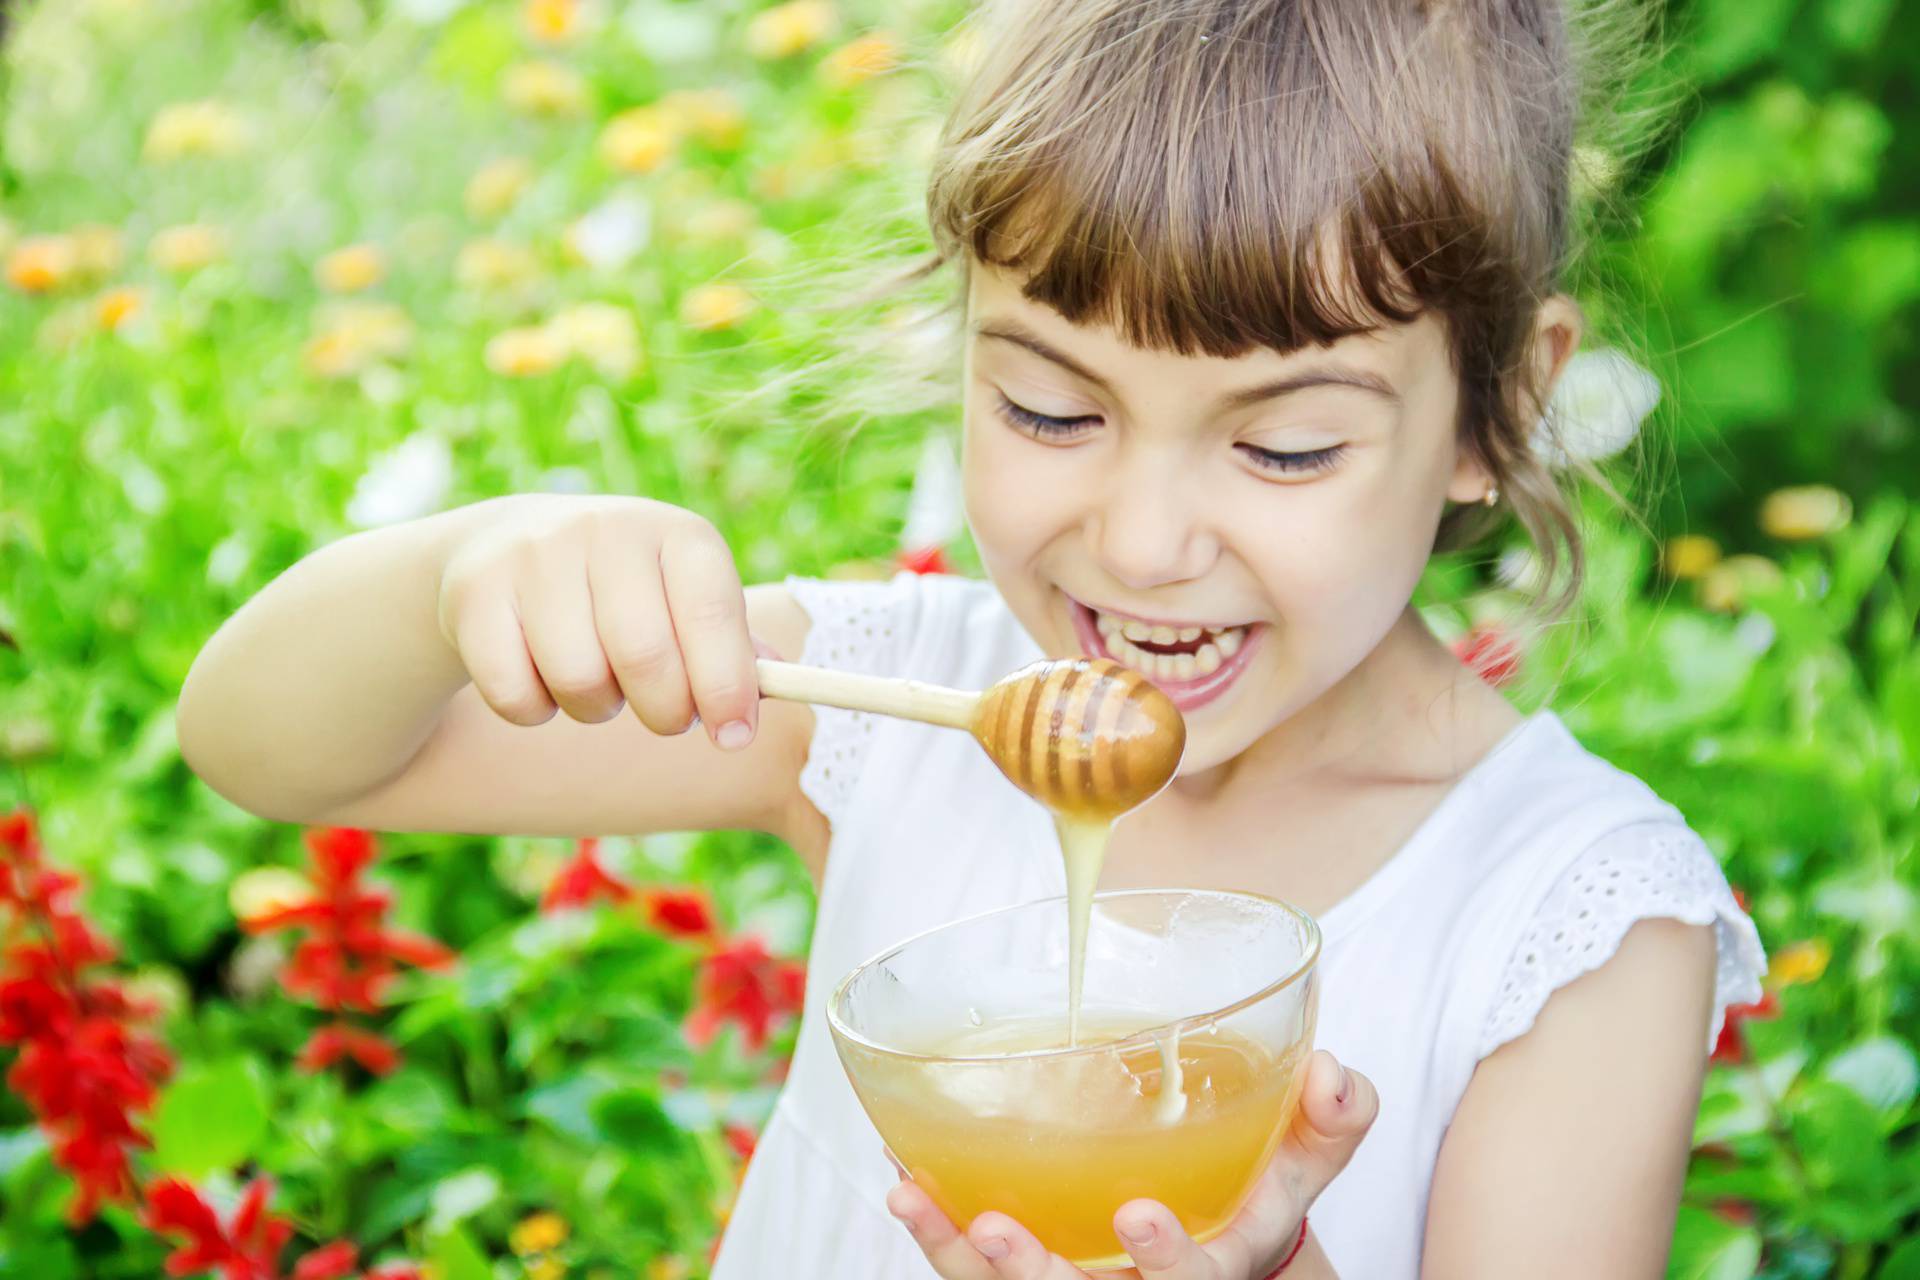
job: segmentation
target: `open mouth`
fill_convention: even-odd
[[[1194,710],[1220,697],[1245,668],[1266,626],[1262,624],[1207,625],[1169,621],[1156,621],[1096,608],[1067,597],[1076,632],[1084,650],[1091,655],[1108,657],[1140,672],[1166,693],[1183,712]]]

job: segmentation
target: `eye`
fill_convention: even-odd
[[[998,409],[1002,416],[1015,427],[1041,440],[1056,441],[1078,437],[1101,421],[1097,415],[1064,418],[1039,413],[1017,404],[1001,393],[999,397]]]
[[[1279,452],[1244,443],[1237,446],[1259,470],[1280,473],[1316,473],[1331,470],[1345,453],[1347,446],[1342,444],[1315,450],[1298,452]]]

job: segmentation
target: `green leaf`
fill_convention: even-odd
[[[488,1208],[498,1200],[502,1191],[501,1181],[497,1173],[487,1168],[471,1168],[441,1180],[433,1189],[430,1199],[430,1228],[451,1227]]]
[[[1694,7],[1695,23],[1683,47],[1685,64],[1694,75],[1707,80],[1722,80],[1753,64],[1778,48],[1786,28],[1797,6],[1797,0],[1703,0]]]
[[[1878,39],[1895,6],[1895,0],[1821,0],[1813,9],[1830,42],[1842,49],[1852,52],[1865,51]]]
[[[1896,1115],[1904,1112],[1920,1090],[1920,1062],[1911,1046],[1896,1036],[1886,1035],[1860,1041],[1837,1055],[1826,1064],[1822,1074],[1827,1079],[1851,1089],[1870,1105],[1883,1112]]]
[[[1875,1274],[1878,1280],[1920,1280],[1920,1235],[1910,1235],[1889,1253]]]
[[[1682,1205],[1678,1214],[1667,1274],[1670,1280],[1744,1280],[1755,1275],[1761,1254],[1760,1236],[1752,1228],[1727,1221],[1715,1214],[1691,1205]]]
[[[268,1102],[261,1074],[252,1060],[232,1059],[187,1069],[161,1093],[150,1128],[154,1141],[152,1163],[161,1170],[194,1179],[235,1167],[255,1156],[268,1131]]]
[[[440,1280],[492,1280],[492,1274],[485,1255],[462,1228],[455,1226],[433,1236],[429,1248],[429,1257]]]

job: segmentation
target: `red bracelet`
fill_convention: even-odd
[[[1308,1233],[1307,1218],[1303,1216],[1299,1234],[1292,1248],[1278,1266],[1264,1280],[1276,1280],[1293,1262],[1304,1246]]]

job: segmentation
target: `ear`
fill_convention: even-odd
[[[1543,408],[1571,358],[1578,348],[1586,325],[1578,304],[1568,295],[1557,293],[1548,297],[1538,308],[1530,340],[1532,384],[1538,389],[1539,403]],[[1491,475],[1478,458],[1464,449],[1460,454],[1447,493],[1448,500],[1458,503],[1478,503],[1494,484]],[[1531,432],[1533,424],[1527,421],[1522,428]]]

